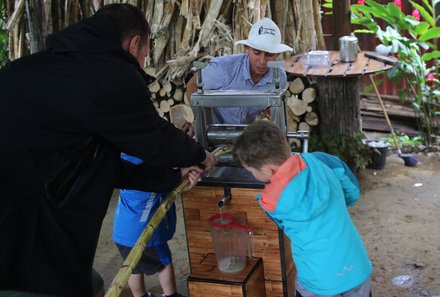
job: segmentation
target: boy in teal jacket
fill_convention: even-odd
[[[347,207],[355,204],[360,196],[359,185],[356,178],[344,162],[335,156],[319,152],[291,155],[291,150],[286,137],[278,127],[270,121],[262,120],[249,125],[236,141],[233,152],[236,159],[260,181],[269,182],[257,197],[259,203],[268,215],[285,233],[290,238],[293,258],[297,269],[296,289],[304,297],[326,296],[367,297],[371,295],[371,280],[372,266],[362,240],[351,219]]]

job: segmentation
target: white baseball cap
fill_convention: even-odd
[[[240,40],[235,43],[235,45],[245,45],[258,50],[276,54],[288,51],[293,51],[293,48],[281,43],[281,35],[280,31],[278,27],[271,19],[267,18],[263,18],[255,23],[252,27],[249,33],[248,39],[244,40]]]

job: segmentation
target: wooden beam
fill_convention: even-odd
[[[333,1],[333,32],[332,36],[333,40],[333,50],[339,50],[339,38],[343,36],[351,34],[350,10],[350,0],[339,0],[337,1]]]

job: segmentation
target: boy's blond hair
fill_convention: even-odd
[[[286,161],[291,154],[291,149],[285,135],[273,122],[266,120],[259,120],[246,127],[241,135],[236,139],[233,150],[233,154],[236,160],[245,165],[259,170],[263,165],[271,164],[280,165]]]

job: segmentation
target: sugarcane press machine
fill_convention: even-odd
[[[308,140],[309,136],[308,131],[288,131],[287,120],[287,108],[285,95],[286,90],[280,88],[279,68],[284,66],[284,61],[273,61],[268,63],[268,66],[273,69],[275,88],[273,91],[216,90],[203,90],[203,85],[202,74],[203,63],[195,62],[194,64],[197,69],[197,84],[198,90],[191,96],[191,105],[196,119],[194,125],[196,140],[202,144],[209,152],[219,146],[232,144],[235,138],[239,136],[247,125],[245,124],[220,124],[216,123],[216,117],[213,109],[220,107],[249,107],[260,106],[270,110],[271,120],[285,133],[287,138],[298,138],[302,143],[302,149],[305,153],[308,149]],[[225,186],[255,187],[260,188],[265,186],[254,179],[252,175],[234,161],[231,154],[226,154],[220,158],[217,167],[201,177],[201,184],[214,184],[218,186],[222,184]]]

